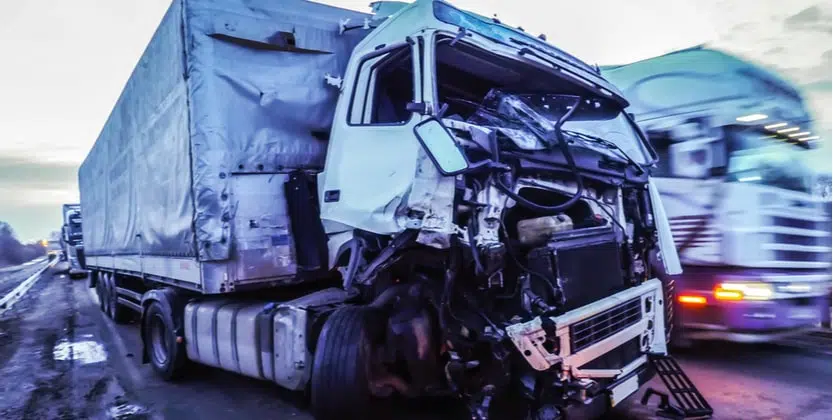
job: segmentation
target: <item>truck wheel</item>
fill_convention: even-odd
[[[178,342],[175,333],[174,322],[169,311],[165,311],[160,302],[154,300],[148,308],[143,318],[142,327],[148,359],[156,372],[166,381],[176,380],[182,376],[187,359],[184,343]]]
[[[118,302],[118,297],[117,293],[113,287],[110,294],[111,300],[110,299],[109,310],[110,310],[109,315],[114,322],[118,324],[124,324],[129,323],[132,317],[131,311],[126,307]]]
[[[115,282],[114,274],[108,274],[106,284],[107,310],[107,314],[116,324],[124,324],[129,322],[132,314],[129,309],[123,305],[118,303],[118,295]]]
[[[370,349],[375,337],[371,337],[372,317],[373,311],[367,308],[357,307],[342,307],[330,315],[323,327],[317,341],[311,377],[311,410],[316,420],[344,419],[375,418],[370,411],[374,405],[368,375],[372,355]]]
[[[97,283],[96,287],[97,295],[99,300],[99,304],[101,311],[109,317],[109,311],[108,307],[109,299],[107,291],[107,273],[100,273]]]

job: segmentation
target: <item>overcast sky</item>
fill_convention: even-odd
[[[9,222],[23,240],[39,239],[60,227],[60,204],[77,201],[77,168],[92,145],[126,81],[169,4],[170,0],[42,0],[8,1],[0,1],[0,195],[0,220]],[[576,1],[515,0],[452,0],[456,5],[490,16],[496,14],[506,23],[523,26],[529,33],[547,33],[549,41],[589,62],[601,64],[618,64],[632,62],[704,42],[774,68],[801,86],[828,147],[818,154],[817,165],[829,167],[831,122],[831,9],[829,0],[593,0]],[[370,0],[331,0],[324,3],[365,11]]]

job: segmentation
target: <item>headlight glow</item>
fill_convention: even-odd
[[[714,293],[715,298],[719,300],[768,300],[773,296],[774,292],[772,285],[767,283],[743,283],[725,282],[720,284],[715,288]]]

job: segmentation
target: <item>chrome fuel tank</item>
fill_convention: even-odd
[[[184,319],[187,357],[196,362],[251,377],[275,382],[283,387],[293,390],[303,389],[309,377],[312,357],[307,347],[307,328],[308,308],[315,305],[326,305],[344,301],[344,292],[339,289],[326,289],[286,302],[269,302],[237,301],[230,299],[207,300],[191,302],[185,307]]]

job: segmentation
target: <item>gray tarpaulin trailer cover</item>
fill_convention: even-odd
[[[343,75],[352,50],[368,31],[356,30],[339,34],[339,21],[362,22],[369,15],[300,0],[174,0],[132,74],[98,138],[78,172],[86,250],[91,266],[106,266],[176,278],[183,277],[200,289],[207,265],[215,267],[215,275],[240,281],[288,277],[295,273],[295,264],[282,185],[292,169],[322,169],[338,90],[324,83],[324,74]]]

